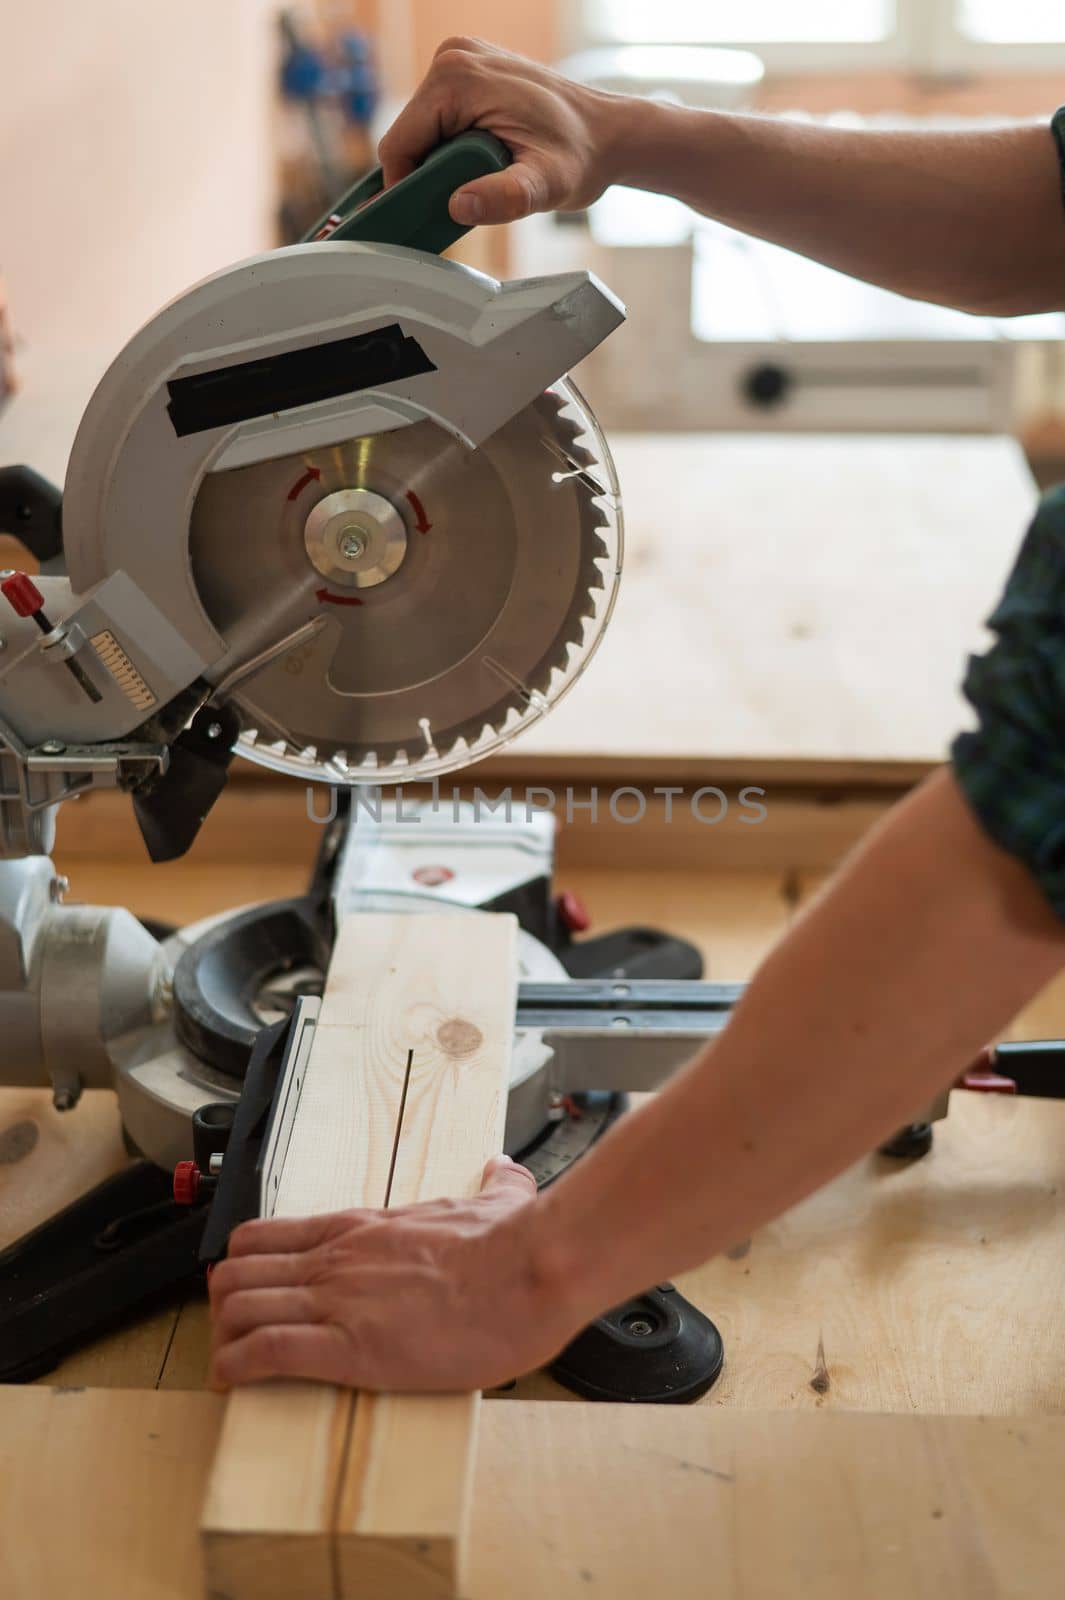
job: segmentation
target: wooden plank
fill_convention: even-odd
[[[288,1216],[476,1193],[485,1160],[502,1146],[516,991],[516,920],[509,916],[462,913],[461,936],[454,914],[352,915],[339,931],[274,1213]],[[404,1593],[427,1595],[454,1593],[466,1516],[477,1412],[476,1396],[362,1396],[354,1412],[351,1392],[310,1384],[240,1390],[231,1397],[204,1513],[204,1545],[210,1581],[233,1599],[287,1595],[296,1585],[303,1600],[358,1592],[381,1571],[403,1575]],[[300,1491],[292,1492],[292,1459],[302,1462]]]
[[[226,1405],[218,1447],[209,1477],[201,1524],[201,1539],[208,1594],[226,1600],[292,1600],[337,1600],[331,1532],[339,1478],[351,1423],[351,1392],[309,1383],[281,1382],[236,1391]]]
[[[856,1600],[945,1600],[1026,1600],[1060,1594],[1065,1535],[1055,1488],[1065,1463],[1065,1418],[1000,1419],[777,1413],[591,1405],[557,1406],[515,1403],[486,1407],[471,1534],[470,1600],[603,1596],[623,1600],[668,1594],[676,1600]]]
[[[372,1071],[363,1075],[363,1092],[378,1133],[359,1168],[364,1183],[357,1204],[375,1204],[399,1204],[476,1194],[485,1161],[502,1147],[516,996],[516,919],[464,913],[460,926],[453,915],[358,916],[344,923],[339,978],[328,986],[319,1026],[345,1039],[351,1027],[364,1027],[372,1053]],[[337,1552],[340,1595],[353,1597],[384,1591],[398,1599],[456,1594],[460,1581],[480,1396],[385,1396],[360,1396],[338,1503]],[[393,1169],[383,1170],[400,1072],[408,1059],[411,1063]],[[366,948],[370,942],[392,989],[387,993],[382,975],[367,973]]]
[[[823,1600],[977,1597],[981,1600],[1023,1600],[1060,1593],[1065,1537],[1056,1490],[1065,1469],[1065,1417],[933,1417],[511,1403],[485,1408],[475,1478],[467,1594],[470,1600],[571,1600],[599,1595],[626,1600],[667,1593],[677,1600],[790,1600],[799,1593]],[[223,1410],[218,1396],[0,1388],[0,1539],[4,1600],[115,1600],[205,1600],[196,1545],[196,1513]]]
[[[196,1528],[203,1486],[221,1421],[222,1403],[217,1395],[170,1395],[143,1390],[2,1387],[0,1391],[0,1588],[6,1600],[118,1600],[205,1600]]]
[[[87,1091],[74,1110],[60,1114],[53,1109],[50,1089],[0,1088],[0,1249],[9,1244],[126,1164],[128,1158],[122,1140],[116,1097],[108,1091]]]
[[[350,1448],[344,1465],[336,1518],[339,1600],[358,1600],[379,1595],[392,1600],[448,1600],[462,1591],[481,1395],[361,1395],[357,1398]]]
[[[178,1390],[199,1390],[207,1386],[211,1339],[210,1313],[206,1295],[198,1288],[189,1292],[179,1309],[173,1333],[157,1383],[158,1388]]]
[[[958,690],[966,655],[979,642],[1034,505],[1034,484],[1017,441],[999,437],[830,435],[794,437],[700,433],[625,433],[610,431],[625,511],[625,565],[617,607],[601,647],[576,692],[514,746],[513,762],[530,770],[542,756],[579,773],[590,759],[607,756],[629,762],[626,782],[640,782],[645,762],[688,761],[712,772],[722,762],[743,759],[754,782],[764,761],[782,761],[809,779],[826,760],[860,781],[865,763],[939,761],[965,713]],[[602,355],[621,348],[611,338]]]
[[[947,1118],[936,1125],[934,1150],[924,1159],[904,1164],[871,1154],[826,1187],[714,1261],[679,1277],[677,1286],[719,1324],[726,1348],[726,1369],[702,1404],[718,1407],[1007,1414],[1065,1410],[1065,1376],[1059,1356],[1065,1331],[1065,1283],[1059,1267],[1065,1222],[1065,1103],[954,1092]]]

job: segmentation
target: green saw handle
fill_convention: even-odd
[[[469,131],[437,146],[413,172],[385,191],[380,166],[361,179],[304,236],[303,242],[332,241],[353,241],[405,246],[438,255],[470,230],[452,219],[448,207],[453,192],[476,179],[506,169],[513,157],[500,141],[487,132]]]

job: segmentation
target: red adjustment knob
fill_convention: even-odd
[[[19,617],[33,616],[42,609],[44,602],[43,596],[29,576],[19,572],[9,572],[0,581],[0,590]]]
[[[557,898],[557,908],[560,919],[567,930],[572,933],[580,933],[588,930],[591,925],[591,918],[581,899],[571,891],[564,891]]]
[[[975,1092],[1011,1094],[1017,1094],[1017,1084],[1015,1080],[998,1072],[996,1068],[996,1053],[994,1047],[988,1046],[983,1049],[968,1069],[956,1081],[956,1086]]]
[[[173,1198],[178,1205],[192,1205],[198,1197],[202,1175],[194,1160],[182,1160],[175,1166],[173,1174]]]

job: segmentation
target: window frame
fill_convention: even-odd
[[[1065,40],[1046,43],[996,43],[969,38],[960,28],[958,0],[896,0],[896,27],[884,40],[869,42],[825,42],[738,40],[722,41],[720,47],[750,50],[760,58],[768,71],[786,74],[827,74],[843,70],[880,71],[898,70],[935,76],[955,73],[1006,74],[1017,72],[1051,72],[1065,64]],[[612,34],[606,19],[610,0],[583,0],[569,29],[579,35],[568,40],[573,49],[649,41],[629,41]],[[657,42],[682,44],[694,42],[681,39]]]

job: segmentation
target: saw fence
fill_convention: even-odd
[[[477,1193],[485,1161],[502,1147],[516,996],[516,920],[509,915],[465,913],[458,928],[454,915],[351,915],[340,928],[272,1214],[293,1217],[363,1206],[377,1208]],[[364,1395],[323,1385],[282,1383],[236,1390],[229,1399],[200,1527],[209,1594],[231,1600],[338,1600],[379,1593],[408,1600],[455,1595],[459,1588],[477,1430],[479,1395]]]

